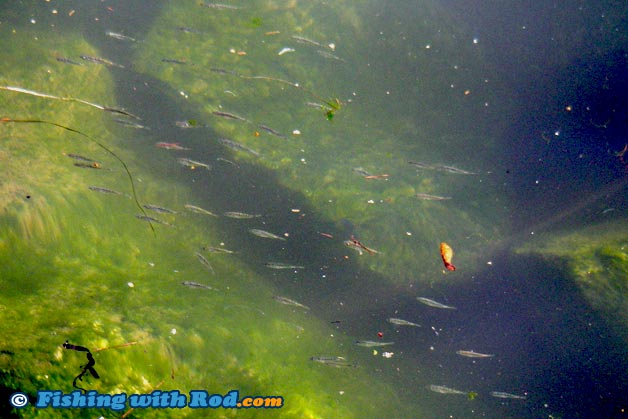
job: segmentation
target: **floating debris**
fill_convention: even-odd
[[[281,56],[282,55],[286,53],[293,52],[295,52],[295,49],[293,48],[285,47],[279,51],[277,55]]]
[[[456,268],[451,262],[453,255],[453,250],[447,243],[443,242],[440,245],[440,252],[442,260],[446,269],[450,271],[454,271],[457,269]]]

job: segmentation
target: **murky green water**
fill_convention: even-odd
[[[282,396],[286,406],[275,410],[135,409],[126,417],[284,417],[288,418],[475,417],[524,417],[529,408],[542,417],[565,412],[530,370],[539,357],[525,353],[530,338],[521,331],[544,322],[537,314],[549,307],[534,303],[513,320],[521,332],[512,334],[503,320],[512,295],[526,289],[516,272],[522,261],[502,253],[520,238],[509,226],[516,211],[503,158],[510,153],[502,139],[510,121],[500,115],[516,112],[514,96],[496,94],[504,88],[470,31],[437,5],[398,4],[391,8],[376,3],[256,2],[203,5],[188,1],[153,4],[56,2],[7,11],[0,27],[3,50],[0,85],[22,88],[0,91],[3,116],[1,144],[0,312],[2,407],[14,391],[26,392],[34,405],[39,389],[69,392],[86,359],[84,353],[62,348],[65,340],[91,349],[100,378],[85,377],[79,386],[102,393],[146,394],[157,391],[226,393],[235,388],[243,395]],[[12,412],[17,417],[119,417],[124,413],[105,409],[42,409],[31,406]],[[568,307],[569,314],[595,325],[578,333],[606,332],[606,320]],[[442,240],[452,244],[457,272],[444,271],[437,249]],[[415,301],[419,295],[457,306],[455,312],[428,308]],[[531,256],[530,284],[542,281],[546,266]],[[614,276],[622,276],[626,251],[613,247]],[[496,355],[489,359],[462,359],[454,352],[471,349]],[[367,348],[354,345],[355,340],[395,341],[390,347]],[[463,390],[463,395],[439,394],[426,389],[432,384]],[[528,396],[527,401],[490,397],[491,390]],[[422,327],[395,327],[386,320],[392,317],[420,323]],[[340,367],[310,361],[310,357],[337,357]],[[610,325],[613,354],[623,329]],[[277,294],[297,301],[310,309],[278,303]],[[352,236],[361,243],[360,254],[343,243]],[[280,236],[271,240],[250,233],[257,228]],[[109,65],[86,61],[81,55],[110,59]],[[228,218],[228,211],[256,215],[251,218]],[[271,269],[267,263],[295,265],[288,269]],[[513,276],[513,288],[502,288],[507,275]],[[416,194],[439,196],[444,200],[419,199]],[[566,284],[579,272],[564,271]],[[569,298],[579,294],[576,287],[567,287]],[[173,211],[144,209],[147,203]],[[612,307],[624,305],[620,291]],[[542,254],[557,255],[552,244]],[[160,142],[184,149],[155,147]],[[212,214],[190,211],[190,204]],[[155,218],[150,224],[137,216]]]

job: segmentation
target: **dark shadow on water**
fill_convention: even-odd
[[[421,309],[425,323],[435,325],[440,331],[440,336],[431,338],[431,345],[438,349],[430,355],[427,350],[417,351],[417,357],[428,356],[432,365],[444,365],[447,372],[433,375],[432,380],[445,379],[455,387],[477,391],[480,395],[478,402],[483,408],[499,410],[513,417],[545,417],[549,414],[562,417],[585,418],[616,417],[620,408],[625,408],[628,383],[625,375],[628,368],[625,345],[603,318],[591,309],[574,282],[559,265],[551,265],[535,257],[515,256],[504,253],[493,257],[494,265],[475,275],[473,281],[438,292],[447,293],[447,303],[459,308],[455,313]],[[495,354],[494,358],[474,361],[454,354],[459,349]],[[527,401],[494,399],[487,394],[492,391],[502,391],[515,394],[528,394]]]

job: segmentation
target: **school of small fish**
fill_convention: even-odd
[[[143,204],[142,208],[163,218],[152,217],[144,213],[135,215],[138,219],[152,224],[174,227],[173,220],[176,216],[195,214],[216,218],[226,217],[242,223],[263,221],[267,217],[255,212],[233,211],[214,211],[192,204],[184,204],[187,214],[160,204]],[[268,135],[281,139],[288,139],[287,135],[265,124],[254,122],[234,111],[226,111],[219,107],[212,111],[210,115],[227,123],[248,124],[256,129],[255,136],[259,136],[261,131],[269,139]],[[347,61],[335,53],[336,44],[312,40],[299,35],[292,35],[289,39],[303,47],[308,47],[319,56],[340,64]],[[212,275],[217,275],[210,260],[218,254],[229,255],[237,252],[221,246],[203,246],[193,253],[201,267]],[[438,164],[409,160],[408,164],[418,171],[432,171],[447,175],[473,176],[477,173],[446,164]],[[215,138],[211,140],[232,152],[253,158],[263,158],[260,152],[242,142],[227,138]],[[87,65],[67,57],[55,57],[59,63],[86,67],[92,63],[122,70],[125,66],[101,57],[86,55],[78,55]],[[216,74],[248,80],[266,80],[298,88],[298,83],[261,75],[248,76],[231,69],[212,68],[208,70]],[[183,157],[179,154],[175,161],[187,171],[205,171],[211,174],[213,167],[205,157]],[[348,361],[344,356],[328,355],[317,355],[309,357],[311,362],[337,368],[357,367],[356,363]],[[435,194],[430,191],[413,193],[418,205],[448,205],[453,196]],[[398,317],[389,317],[385,320],[401,335],[407,332],[419,331],[422,325],[414,321],[414,315],[408,320]],[[360,254],[381,257],[381,252],[366,245],[352,234],[341,243]],[[278,245],[289,241],[290,235],[286,233],[273,233],[265,228],[247,228],[249,233],[258,238],[276,240]],[[127,128],[147,131],[151,128],[136,122],[139,118],[123,111],[112,110],[126,118],[113,118],[113,122]],[[452,261],[455,252],[449,244],[441,242],[439,246],[440,257],[446,272],[457,270]],[[162,153],[192,152],[192,148],[182,143],[168,139],[154,143],[154,147],[170,151]],[[306,312],[312,311],[310,307],[294,299],[280,295],[273,295],[272,300],[295,311]],[[273,270],[299,272],[307,269],[305,265],[267,260],[262,266]],[[425,387],[432,392],[447,395],[465,395],[471,399],[475,397],[476,392],[464,391],[442,385],[429,384]],[[90,169],[102,169],[101,163],[91,158],[68,152],[67,157],[73,159],[76,167]],[[350,170],[366,179],[390,180],[391,175],[375,168],[376,174],[360,166]],[[376,348],[394,345],[394,341],[382,340],[382,332],[379,340],[354,340],[355,345],[366,348]],[[445,304],[430,298],[418,296],[416,300],[427,307],[443,310],[458,310],[455,306]],[[476,360],[494,358],[493,354],[460,349],[454,352],[459,356]],[[180,129],[207,128],[210,124],[202,124],[192,120],[174,121],[174,125]],[[215,3],[201,3],[202,7],[218,11],[236,11],[240,6]],[[199,282],[184,280],[179,283],[190,289],[218,291],[213,286]],[[499,391],[490,391],[490,396],[501,399],[526,400],[527,396]],[[108,30],[105,35],[114,40],[129,43],[141,42],[130,36]],[[128,196],[121,192],[102,186],[91,185],[88,190],[105,195]],[[187,60],[172,57],[160,59],[162,63],[183,66],[188,64]],[[293,45],[280,48],[276,54],[280,56],[296,52],[298,45]],[[330,104],[307,102],[306,105],[317,109],[329,109]],[[177,31],[189,34],[201,34],[196,29],[178,26]],[[21,91],[43,97],[51,96],[18,88],[10,88],[16,91]],[[220,156],[217,164],[237,164]],[[393,358],[394,352],[383,352],[382,358]],[[335,239],[331,233],[320,233],[324,238]],[[245,56],[247,52],[234,49],[232,53]],[[237,98],[238,92],[225,91]],[[269,230],[282,231],[280,227],[274,226]],[[434,203],[421,203],[417,201],[434,201]],[[300,134],[299,130],[294,130],[292,135]],[[432,330],[438,335],[437,329],[432,325]],[[296,54],[281,59],[295,58]],[[373,355],[378,354],[377,350],[373,349]]]

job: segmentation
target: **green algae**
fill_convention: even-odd
[[[574,285],[580,288],[583,294],[592,307],[602,313],[608,319],[609,323],[615,325],[618,333],[628,340],[623,326],[628,319],[628,238],[624,232],[626,228],[625,223],[621,221],[602,224],[572,232],[550,237],[544,237],[531,243],[521,246],[518,252],[539,255],[552,263],[562,267],[574,281]]]
[[[340,351],[347,359],[357,356],[348,338],[330,338],[331,328],[316,318],[273,303],[274,287],[230,254],[210,258],[216,274],[210,276],[193,255],[203,243],[219,241],[219,228],[211,222],[199,223],[197,218],[179,215],[161,216],[175,227],[156,225],[154,236],[146,224],[134,217],[138,212],[129,196],[100,194],[89,190],[88,185],[100,185],[129,193],[129,182],[118,163],[95,145],[65,131],[48,126],[3,125],[2,205],[0,243],[1,296],[0,301],[2,348],[0,367],[2,386],[34,396],[38,390],[53,389],[69,393],[85,359],[82,353],[62,349],[65,340],[92,350],[101,379],[85,378],[80,386],[103,393],[149,393],[155,389],[188,391],[198,389],[221,393],[234,389],[250,395],[281,395],[287,403],[278,415],[286,418],[375,417],[383,405],[400,410],[394,391],[370,376],[367,368],[337,369],[309,362],[310,356],[339,354],[338,344],[350,349]],[[67,38],[59,35],[32,42],[28,36],[10,38],[14,55],[33,64],[28,69],[3,62],[3,82],[62,96],[71,96],[113,105],[111,77],[103,66],[77,67],[60,64],[48,53],[54,45],[95,55],[100,53],[75,35]],[[121,147],[121,141],[108,130],[107,116],[88,107],[3,92],[4,111],[9,116],[37,117],[80,129],[112,148]],[[176,182],[155,176],[128,148],[121,155],[139,182],[141,202],[159,202],[183,212],[182,203],[193,202],[197,195]],[[60,411],[28,407],[16,413],[21,417],[120,417],[114,411],[85,409]],[[199,415],[194,411],[149,409],[136,414],[146,417],[185,417]],[[75,167],[69,153],[81,154],[100,161],[104,169],[96,170]],[[210,284],[220,291],[190,290],[180,283],[187,280]],[[252,410],[220,412],[223,417],[255,417],[259,414]]]

